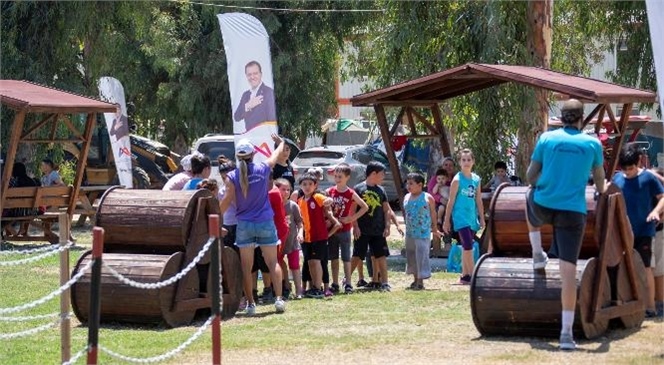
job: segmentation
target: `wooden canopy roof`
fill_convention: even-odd
[[[20,110],[24,109],[29,113],[40,113],[44,112],[55,113],[79,113],[116,112],[116,105],[44,86],[25,81],[13,80],[0,80],[0,103],[9,107],[15,110]]]
[[[576,76],[539,68],[526,66],[498,65],[468,63],[457,67],[367,93],[354,96],[351,100],[352,106],[369,106],[378,104],[391,105],[428,105],[448,99],[508,82],[513,82],[537,88],[551,90],[588,103],[606,104],[617,103],[652,103],[656,101],[656,94],[651,92],[618,85],[598,80]]]

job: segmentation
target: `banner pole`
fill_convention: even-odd
[[[102,257],[104,238],[104,229],[100,227],[93,227],[93,241],[92,258],[93,262],[91,272],[90,305],[88,323],[88,342],[87,365],[96,365],[98,362],[98,339],[100,322],[101,288]]]
[[[216,215],[209,215],[209,234],[211,238],[214,238],[214,242],[211,247],[210,267],[211,273],[211,298],[212,302],[211,306],[213,318],[212,325],[212,361],[213,365],[221,365],[221,314],[220,305],[221,297],[220,293],[221,289],[221,273],[219,247],[220,227],[220,216]]]
[[[60,316],[61,320],[60,324],[61,342],[61,363],[68,362],[71,357],[71,337],[70,312],[70,289],[66,289],[60,296]],[[66,212],[61,212],[58,217],[59,233],[59,242],[61,247],[60,258],[60,285],[63,286],[70,279],[69,256],[70,250],[64,248],[69,242],[70,233],[69,216]]]

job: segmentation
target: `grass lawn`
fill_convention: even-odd
[[[664,324],[647,320],[639,330],[612,330],[599,339],[578,341],[580,349],[572,353],[562,353],[557,350],[557,338],[496,337],[482,338],[476,330],[471,319],[467,287],[452,285],[457,279],[456,274],[437,272],[426,284],[428,290],[417,292],[404,290],[412,280],[404,274],[403,264],[390,262],[391,293],[367,292],[336,296],[329,300],[308,299],[288,302],[287,312],[277,316],[272,305],[259,306],[256,317],[248,318],[241,315],[222,323],[223,364],[236,364],[493,364],[664,364]],[[100,345],[131,357],[150,357],[165,353],[185,341],[208,317],[201,312],[191,326],[172,329],[159,325],[145,326],[110,324],[104,325],[100,333]],[[58,260],[56,256],[35,264],[15,267],[0,267],[0,309],[33,301],[58,287]],[[33,336],[2,341],[0,348],[0,364],[59,364],[59,329],[53,328]],[[170,364],[211,364],[209,330],[182,353],[163,363]],[[72,322],[72,354],[86,346],[87,330],[74,318]],[[14,332],[44,324],[48,319],[26,323],[0,321],[0,334]],[[58,312],[58,299],[24,313],[11,314],[22,316]],[[99,359],[101,364],[119,364],[124,363],[101,352]],[[79,231],[74,233],[83,247],[89,245],[89,233]],[[83,251],[79,249],[72,252],[71,267]],[[16,260],[23,256],[2,254],[1,260]],[[78,364],[84,364],[86,359],[79,359]],[[391,245],[396,250],[398,242]]]

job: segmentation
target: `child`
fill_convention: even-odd
[[[323,270],[322,265],[327,265],[327,244],[329,237],[335,233],[342,225],[333,217],[334,226],[329,232],[326,227],[326,223],[325,202],[332,199],[327,198],[322,194],[316,192],[318,185],[318,180],[314,174],[306,173],[298,179],[299,186],[302,190],[303,196],[298,199],[298,205],[300,208],[303,219],[304,228],[303,232],[302,247],[305,262],[309,267],[311,278],[312,288],[304,295],[311,298],[322,298],[324,295],[322,284],[323,284]]]
[[[633,247],[640,255],[646,269],[648,295],[646,303],[646,318],[652,318],[656,317],[654,278],[651,266],[653,238],[655,238],[656,226],[664,209],[664,189],[654,174],[646,172],[640,165],[642,150],[636,143],[627,143],[620,152],[618,162],[622,171],[613,176],[612,182],[621,189],[624,197],[628,216],[633,232]]]
[[[298,205],[293,201],[289,199],[292,190],[289,180],[283,178],[275,179],[275,184],[280,190],[284,203],[284,207],[286,214],[286,220],[289,225],[289,233],[283,245],[282,254],[287,256],[288,261],[288,265],[295,283],[295,299],[302,299],[303,295],[302,283],[302,279],[300,271],[300,243],[298,239],[303,225],[302,217]],[[290,287],[287,276],[285,276],[287,283],[286,287]],[[282,267],[282,272],[286,272],[284,267]]]
[[[343,225],[341,229],[329,239],[328,246],[328,254],[332,264],[332,270],[333,282],[331,286],[332,291],[339,292],[339,254],[341,248],[341,257],[344,267],[344,292],[347,294],[352,292],[353,288],[351,284],[351,252],[350,248],[352,223],[368,211],[368,205],[352,189],[347,186],[348,181],[351,175],[351,169],[348,164],[342,163],[337,166],[334,171],[334,179],[336,185],[327,189],[327,194],[332,200],[332,208],[333,216],[339,220]],[[355,206],[361,208],[356,211]],[[349,212],[355,212],[352,216]]]
[[[354,245],[351,266],[351,274],[353,269],[362,265],[362,260],[366,255],[368,248],[371,247],[371,257],[374,262],[373,269],[374,282],[372,283],[372,287],[379,285],[381,291],[388,292],[392,289],[388,283],[388,275],[386,258],[389,254],[386,238],[390,233],[391,218],[393,214],[389,205],[386,193],[381,184],[385,176],[385,167],[381,162],[372,161],[367,164],[365,181],[355,186],[354,190],[367,204],[369,208],[368,212],[359,218],[354,225],[354,236],[357,238]],[[375,282],[379,275],[380,283]]]
[[[499,161],[494,164],[494,175],[490,181],[482,188],[489,189],[493,192],[502,184],[511,182],[507,174],[507,165],[504,161]]]
[[[462,271],[459,283],[463,285],[469,285],[471,281],[471,276],[474,268],[473,247],[475,233],[480,228],[484,229],[485,225],[483,205],[480,192],[480,177],[471,171],[475,162],[473,152],[469,149],[464,149],[460,152],[459,157],[461,172],[456,174],[452,181],[450,191],[450,198],[447,206],[446,211],[443,229],[447,234],[451,234],[451,220],[454,220],[454,229],[458,232],[459,238],[463,248],[462,261]]]
[[[407,188],[409,192],[404,199],[404,215],[406,226],[406,247],[407,267],[406,274],[413,274],[414,280],[409,289],[418,290],[424,290],[423,280],[431,277],[431,269],[429,259],[430,239],[432,232],[435,237],[440,237],[436,224],[435,202],[433,196],[423,191],[424,183],[424,177],[418,173],[410,173],[407,177]]]
[[[439,168],[436,172],[436,183],[431,193],[436,204],[436,222],[438,223],[439,229],[442,229],[443,222],[445,214],[446,206],[449,200],[450,188],[450,182],[451,178],[448,174],[447,170],[443,168]],[[444,237],[444,241],[447,245],[451,243],[451,237],[447,235]],[[434,234],[434,242],[440,242],[438,238]]]

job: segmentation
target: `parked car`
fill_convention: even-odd
[[[218,156],[223,154],[230,159],[234,159],[235,154],[234,139],[234,135],[212,134],[206,134],[205,136],[198,139],[194,144],[193,151],[197,151],[210,158],[212,167],[210,178],[215,179],[220,183],[221,183],[218,167]],[[300,150],[291,140],[285,139],[286,143],[288,143],[291,149],[291,160],[297,156]]]
[[[386,154],[374,146],[368,145],[352,145],[350,146],[331,146],[315,147],[303,150],[299,154],[293,161],[293,165],[296,179],[309,169],[319,167],[323,169],[324,175],[323,180],[319,182],[319,188],[323,190],[334,185],[334,170],[335,166],[341,163],[347,163],[351,168],[351,177],[347,185],[352,187],[365,179],[366,175],[366,165],[371,161],[379,161],[387,167],[383,184],[390,202],[395,202],[400,198],[397,194],[395,180],[391,171],[389,162]],[[399,163],[399,167],[402,177],[401,186],[405,186],[405,180],[408,170]]]

